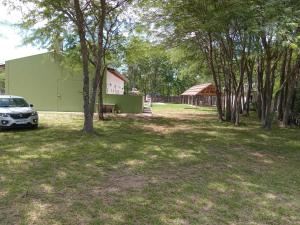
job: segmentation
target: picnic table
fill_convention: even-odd
[[[116,104],[104,103],[103,105],[103,109],[104,113],[110,113],[108,112],[112,113],[115,113],[116,111]]]

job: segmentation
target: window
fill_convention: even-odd
[[[29,107],[28,103],[23,99],[21,98],[0,98],[0,107]]]

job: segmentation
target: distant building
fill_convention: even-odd
[[[216,88],[213,84],[209,83],[205,83],[207,84],[202,84],[196,85],[190,88],[183,93],[181,94],[182,98],[182,103],[186,104],[195,105],[216,105]]]
[[[106,87],[106,92],[107,94],[111,94],[124,95],[124,87],[125,82],[128,82],[128,79],[116,70],[112,68],[108,68],[107,70]]]

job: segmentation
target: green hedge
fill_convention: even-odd
[[[122,114],[123,113],[142,113],[143,111],[143,96],[139,96],[121,95],[104,95],[103,101],[104,99],[104,104],[115,104]]]

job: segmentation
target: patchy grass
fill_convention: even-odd
[[[230,124],[217,122],[215,112],[212,108],[194,108],[184,105],[153,105],[154,118],[112,118],[106,122],[94,122],[99,136],[85,136],[79,131],[83,121],[79,114],[63,114],[41,113],[41,128],[37,130],[25,130],[0,132],[0,224],[160,224],[300,224],[300,129],[275,129],[271,132],[265,132],[259,128],[259,123],[252,119],[244,119],[245,124],[237,128]]]

